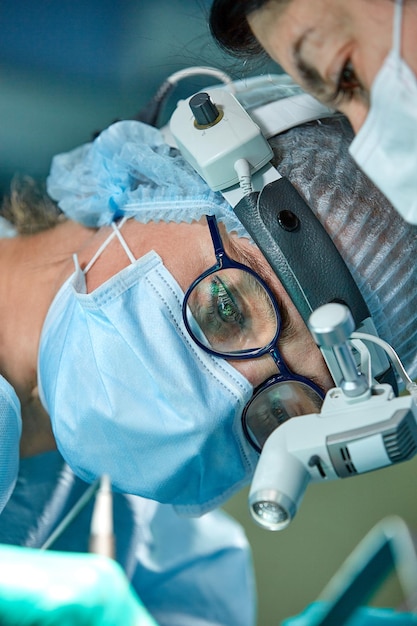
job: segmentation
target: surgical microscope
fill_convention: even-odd
[[[164,131],[166,141],[177,148],[214,191],[222,193],[270,264],[299,311],[321,351],[336,385],[327,393],[320,412],[285,421],[269,435],[262,450],[249,493],[249,507],[254,520],[267,530],[285,529],[296,514],[308,484],[355,476],[411,459],[417,452],[417,385],[411,381],[393,349],[379,338],[366,304],[347,267],[328,234],[295,188],[271,163],[273,154],[267,139],[294,126],[335,114],[308,95],[302,93],[246,110],[241,95],[253,80],[262,81],[265,77],[235,83],[234,89],[228,84],[213,87],[179,101]],[[405,395],[398,396],[397,376],[402,380],[407,391]]]

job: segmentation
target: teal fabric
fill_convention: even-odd
[[[221,511],[214,511],[199,518],[179,517],[173,507],[135,496],[113,493],[113,506],[116,558],[137,595],[159,626],[254,626],[256,605],[254,576],[250,548],[241,526]],[[16,487],[0,518],[0,543],[35,548],[42,546],[83,494],[89,486],[73,474],[58,452],[49,452],[42,455],[22,459]],[[55,551],[85,553],[88,549],[89,532],[94,501],[90,501],[50,548]]]
[[[52,626],[143,626],[157,626],[155,621],[144,607],[133,590],[119,565],[110,559],[90,554],[75,554],[60,552],[48,552],[18,547],[0,546],[0,623],[4,626],[35,626],[39,625]]]
[[[409,613],[401,613],[389,608],[360,607],[346,623],[334,625],[337,626],[417,626],[417,615]],[[322,617],[324,616],[327,608],[326,604],[321,602],[317,602],[308,606],[301,614],[287,619],[282,622],[281,626],[318,626]]]

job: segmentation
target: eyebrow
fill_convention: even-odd
[[[279,278],[270,266],[267,260],[262,261],[257,257],[256,253],[249,249],[241,249],[233,240],[229,239],[230,249],[235,259],[255,271],[270,288],[278,305],[281,319],[281,331],[279,340],[282,342],[287,342],[295,337],[296,331],[288,309],[281,296],[272,286],[270,282],[273,277],[279,281]],[[255,248],[259,251],[259,248]]]
[[[303,57],[302,49],[305,42],[309,35],[314,29],[310,28],[305,31],[296,41],[293,48],[293,59],[297,69],[308,91],[309,91],[319,99],[329,105],[334,99],[334,89],[327,84],[316,68],[306,61]]]

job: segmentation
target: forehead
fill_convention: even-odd
[[[312,49],[315,54],[322,51],[324,55],[330,54],[332,45],[337,48],[346,43],[354,43],[363,53],[375,54],[373,48],[391,44],[393,9],[394,3],[390,0],[320,0],[291,0],[283,3],[278,0],[270,0],[268,3],[248,16],[248,22],[254,34],[269,55],[289,73],[294,69],[294,58],[297,53],[303,52],[308,56]]]
[[[260,9],[255,11],[248,16],[248,22],[255,36],[268,53],[279,62],[287,62],[299,48],[305,39],[325,32],[332,33],[336,27],[342,27],[347,22],[348,8],[338,0],[331,1],[327,0],[293,0],[283,3],[272,0]]]
[[[140,258],[153,249],[161,257],[166,267],[174,277],[184,292],[199,275],[215,264],[216,260],[209,230],[205,216],[197,222],[187,223],[162,222],[142,224],[133,219],[125,223],[121,230],[122,235],[135,258]],[[227,233],[225,226],[218,221],[219,230],[226,253],[233,259],[249,267],[259,274],[271,289],[279,304],[285,309],[294,307],[282,284],[258,247],[245,238],[239,237],[235,232]],[[88,292],[92,291],[114,275],[129,265],[129,261],[117,238],[114,238],[86,275]],[[79,254],[81,267],[86,265],[98,247],[107,237],[112,229],[105,227],[88,247]],[[292,315],[298,315],[295,307]]]
[[[337,0],[293,0],[284,6],[272,0],[263,8],[251,14],[248,20],[253,33],[270,57],[274,60],[308,92],[326,103],[334,93],[334,79],[335,71],[340,69],[355,49],[355,58],[359,49],[355,43],[361,40],[367,11],[361,11],[362,5],[373,4],[373,0],[352,0],[348,3]]]

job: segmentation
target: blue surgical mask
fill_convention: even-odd
[[[39,386],[41,399],[50,416],[58,448],[69,465],[79,477],[89,482],[105,472],[117,490],[172,504],[181,512],[198,515],[222,503],[250,480],[258,458],[246,442],[239,417],[252,393],[252,386],[239,372],[221,359],[205,354],[188,335],[182,320],[183,292],[154,251],[135,261],[123,243],[131,264],[91,293],[86,293],[85,274],[76,263],[75,272],[64,284],[51,305],[42,332],[39,355]]]
[[[22,426],[19,400],[12,386],[0,375],[0,439],[1,443],[0,458],[0,513],[9,499],[16,482],[19,466],[19,446]]]
[[[417,79],[400,54],[402,6],[402,2],[397,2],[395,8],[393,46],[377,75],[371,89],[371,107],[365,122],[356,136],[350,147],[350,152],[358,165],[384,194],[403,218],[411,224],[417,224]]]

